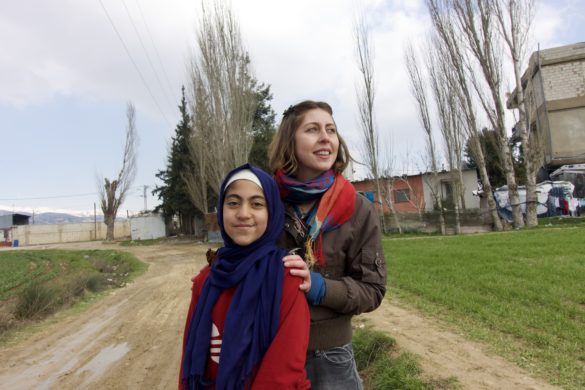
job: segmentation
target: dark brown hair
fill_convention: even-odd
[[[315,109],[322,109],[331,115],[333,114],[331,106],[326,102],[306,100],[290,107],[283,113],[283,117],[278,129],[272,140],[269,149],[269,161],[270,169],[274,172],[279,169],[283,170],[285,174],[294,176],[298,168],[298,162],[295,155],[295,133],[303,121],[304,115],[307,111]],[[339,140],[339,146],[337,156],[333,168],[337,172],[342,172],[347,166],[351,158],[346,143],[337,131],[337,136]]]

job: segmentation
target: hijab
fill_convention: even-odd
[[[225,319],[219,367],[215,384],[217,390],[246,388],[250,386],[255,370],[276,334],[280,320],[280,306],[284,276],[284,269],[282,258],[286,255],[286,251],[277,247],[276,243],[283,230],[284,220],[284,208],[279,196],[279,191],[275,182],[267,173],[249,164],[245,164],[229,172],[221,186],[218,202],[217,216],[225,246],[217,251],[218,259],[212,264],[210,272],[202,288],[188,331],[183,359],[182,381],[187,389],[202,389],[214,383],[205,376],[209,355],[212,324],[212,310],[222,291],[232,287],[236,288]],[[226,233],[223,221],[223,205],[227,188],[232,176],[243,170],[250,170],[259,180],[265,197],[269,216],[266,231],[258,240],[246,246],[237,245]]]

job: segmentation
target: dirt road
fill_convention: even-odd
[[[126,287],[113,292],[82,313],[46,327],[26,340],[14,345],[0,349],[0,388],[8,389],[174,389],[177,382],[183,329],[190,291],[190,279],[204,264],[206,246],[182,243],[140,247],[115,247],[120,250],[129,251],[150,265],[148,272]],[[553,387],[530,377],[520,369],[502,359],[487,353],[481,345],[470,342],[411,311],[385,301],[380,309],[364,317],[377,328],[387,332],[396,338],[401,348],[419,354],[424,371],[434,378],[456,376],[464,389],[553,389]],[[92,248],[105,249],[105,245],[92,242],[59,246],[71,249]]]

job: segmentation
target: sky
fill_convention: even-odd
[[[92,214],[98,201],[96,177],[115,178],[121,166],[126,122],[126,106],[129,101],[136,106],[136,125],[139,136],[136,180],[119,212],[131,215],[160,203],[150,192],[160,183],[154,174],[165,167],[169,144],[179,117],[180,86],[188,84],[188,67],[196,48],[196,32],[202,0],[86,0],[20,1],[0,0],[0,210],[32,212],[61,211]],[[422,0],[295,0],[232,0],[232,6],[240,24],[241,33],[252,62],[253,73],[259,81],[270,85],[273,96],[272,105],[279,121],[283,111],[290,105],[306,99],[323,100],[331,104],[339,131],[347,141],[354,157],[360,162],[356,90],[359,79],[352,32],[356,13],[361,10],[369,21],[373,46],[376,84],[376,122],[382,148],[391,144],[402,170],[419,172],[416,156],[424,149],[424,139],[410,92],[403,59],[404,44],[409,41],[419,46],[426,38],[429,20]],[[582,0],[537,0],[531,51],[585,41],[585,14]]]

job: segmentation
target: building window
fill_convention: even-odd
[[[396,190],[394,191],[395,203],[409,202],[410,198],[410,193],[409,189],[399,189],[401,190]]]

